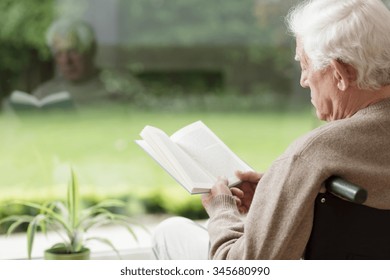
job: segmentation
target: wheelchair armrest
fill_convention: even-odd
[[[328,191],[343,198],[355,203],[360,204],[364,203],[366,201],[367,197],[367,191],[363,188],[359,186],[353,184],[337,176],[330,176],[325,182],[325,186]]]

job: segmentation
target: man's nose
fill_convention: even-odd
[[[308,88],[309,86],[306,75],[302,74],[301,73],[300,84],[303,88]]]
[[[58,53],[56,55],[57,60],[62,63],[69,63],[71,61],[71,57],[69,52],[65,51]]]

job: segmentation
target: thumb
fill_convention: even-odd
[[[262,174],[254,171],[245,171],[247,172],[241,171],[236,171],[235,174],[239,179],[243,181],[254,182],[258,182],[261,178]]]

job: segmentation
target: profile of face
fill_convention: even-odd
[[[61,42],[61,40],[55,40],[53,48],[55,62],[59,72],[66,80],[73,82],[79,82],[84,80],[90,77],[92,73],[94,68],[93,63],[93,59],[92,54],[87,52],[83,52],[74,47],[74,44]]]
[[[319,119],[329,121],[344,118],[346,117],[346,108],[348,101],[347,97],[348,95],[343,92],[347,89],[345,81],[345,75],[343,65],[336,61],[333,61],[330,65],[323,69],[318,70],[314,68],[310,60],[305,53],[301,42],[298,37],[296,41],[296,60],[299,61],[301,69],[301,74],[300,83],[303,88],[310,88],[311,102],[316,110],[316,114]]]

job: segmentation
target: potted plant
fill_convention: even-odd
[[[0,224],[7,222],[12,222],[7,231],[8,235],[15,231],[17,227],[24,223],[28,223],[27,232],[27,248],[28,258],[31,259],[35,233],[39,230],[45,233],[49,230],[53,230],[62,237],[62,242],[55,244],[44,252],[44,259],[58,259],[62,260],[69,259],[90,259],[90,250],[87,246],[88,241],[95,240],[106,244],[110,247],[120,256],[118,251],[110,240],[102,237],[87,237],[86,233],[95,227],[111,224],[117,224],[125,227],[134,239],[138,240],[131,227],[134,222],[130,220],[127,216],[113,213],[109,208],[116,207],[124,207],[124,202],[117,200],[106,200],[87,208],[81,209],[77,179],[72,169],[71,171],[71,179],[68,188],[66,202],[55,201],[41,205],[29,202],[17,202],[23,205],[37,209],[39,212],[36,216],[28,215],[13,215],[0,220]]]

